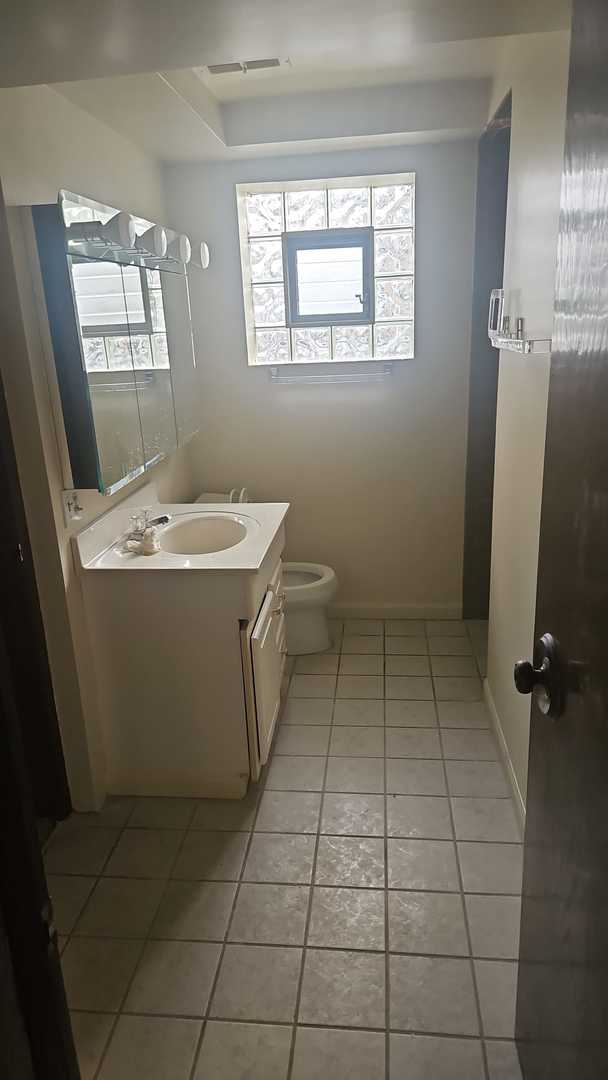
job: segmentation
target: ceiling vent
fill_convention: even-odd
[[[231,73],[240,73],[245,74],[249,71],[280,67],[282,63],[280,59],[276,58],[266,58],[247,61],[208,65],[207,71],[212,75],[219,75]],[[290,64],[287,59],[283,64]]]
[[[213,75],[218,75],[237,72],[242,72],[243,70],[241,63],[235,62],[231,63],[209,65],[208,68],[209,73]]]
[[[269,58],[265,59],[260,59],[243,62],[243,68],[245,72],[249,70],[257,70],[267,68],[271,68],[280,66],[281,61],[277,58]]]

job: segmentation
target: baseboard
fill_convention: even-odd
[[[337,603],[329,606],[329,617],[340,619],[348,618],[411,619],[459,619],[463,616],[461,603],[425,604],[384,604],[362,603]]]
[[[500,719],[487,677],[483,681],[484,698],[490,714],[492,725],[498,741],[499,747],[511,789],[522,833],[524,833],[526,812],[525,803],[517,778],[510,755]]]

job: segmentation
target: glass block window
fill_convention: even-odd
[[[298,182],[236,185],[249,365],[263,365],[408,359],[414,356],[415,175],[405,174]],[[98,351],[91,344],[91,364],[99,364]]]

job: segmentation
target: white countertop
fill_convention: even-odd
[[[178,517],[219,513],[234,516],[247,527],[247,534],[243,540],[231,547],[211,553],[182,555],[161,551],[149,556],[124,551],[125,538],[131,527],[131,516],[137,508],[130,502],[127,507],[120,504],[72,538],[76,563],[83,571],[100,570],[164,570],[193,570],[211,572],[229,571],[243,573],[252,573],[259,570],[289,510],[289,503],[197,504],[148,504],[151,518],[169,514],[172,526]]]

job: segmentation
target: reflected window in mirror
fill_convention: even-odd
[[[83,343],[85,367],[88,372],[115,371],[137,369],[166,369],[170,367],[161,276],[159,271],[109,262],[72,257],[72,278]]]

